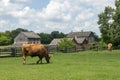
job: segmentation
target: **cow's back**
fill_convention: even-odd
[[[43,44],[23,44],[22,46],[22,50],[25,54],[26,55],[34,56],[45,55],[47,53],[46,49]]]
[[[34,54],[41,55],[45,54],[46,50],[44,46],[45,45],[39,44],[35,44],[30,47],[30,50],[31,48],[30,53]]]

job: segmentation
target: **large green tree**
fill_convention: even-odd
[[[115,46],[120,45],[120,0],[115,0],[115,4],[116,8],[115,13],[113,16],[113,21],[114,19],[113,26],[112,28],[114,29],[112,29],[113,35],[113,43]]]
[[[102,39],[105,43],[109,43],[109,42],[113,43],[114,46],[116,46],[120,45],[120,0],[115,0],[115,4],[116,8],[114,9],[108,6],[107,8],[106,6],[104,12],[103,12],[98,15],[99,21],[98,19],[98,23],[100,26],[99,27],[102,34],[101,35]]]
[[[112,19],[114,9],[112,9],[112,8],[108,6],[107,8],[106,6],[104,12],[100,13],[98,16],[99,18],[98,23],[100,26],[99,27],[102,34],[101,35],[101,36],[104,42],[105,41],[107,43],[111,42],[110,38],[111,39],[110,31],[111,32],[112,23],[110,22]]]

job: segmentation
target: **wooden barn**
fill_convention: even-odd
[[[77,38],[76,36],[73,38],[66,38],[70,40],[71,40],[75,43],[76,47],[76,49],[85,49],[87,47],[88,41],[86,38]],[[56,49],[58,47],[58,43],[61,42],[61,41],[63,38],[59,39],[53,39],[49,45],[51,49]]]
[[[40,36],[36,34],[33,32],[20,32],[14,39],[14,46],[20,47],[18,46],[20,46],[24,43],[41,43],[40,40]]]
[[[76,45],[76,49],[85,49],[87,47],[88,41],[86,38],[77,38],[77,37],[76,35],[73,39],[73,40]]]
[[[90,31],[86,32],[82,31],[80,32],[70,32],[67,36],[67,38],[72,38],[76,36],[78,37],[76,38],[85,38],[89,41],[87,42],[95,42],[96,41],[96,37],[94,33]]]

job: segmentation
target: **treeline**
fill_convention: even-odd
[[[38,34],[40,37],[41,43],[45,44],[49,44],[54,38],[62,38],[66,37],[66,34],[63,33],[58,31],[54,31],[49,34],[47,33],[42,33]]]
[[[17,29],[10,31],[0,32],[0,45],[9,45],[14,43],[14,39],[19,33],[23,31],[28,32],[28,30],[27,29],[17,28]],[[61,38],[66,37],[66,34],[63,33],[58,31],[54,31],[49,34],[47,33],[37,33],[40,37],[41,43],[45,44],[49,44],[54,38]]]

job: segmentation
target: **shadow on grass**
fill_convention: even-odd
[[[41,63],[43,64],[39,63],[40,64],[34,63],[28,63],[26,64],[22,64],[25,65],[43,65],[52,64],[50,63]]]

